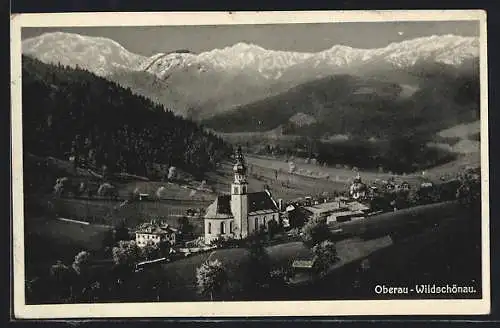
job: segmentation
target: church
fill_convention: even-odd
[[[209,244],[214,240],[218,238],[227,238],[244,239],[262,227],[266,228],[268,223],[272,220],[279,221],[279,212],[278,205],[268,189],[260,192],[248,192],[247,169],[240,147],[236,153],[236,162],[233,168],[234,179],[231,185],[230,194],[224,195],[218,195],[214,202],[208,206],[204,219],[205,243]]]

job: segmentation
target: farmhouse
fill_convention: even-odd
[[[348,202],[343,202],[340,200],[336,200],[338,201],[319,204],[313,206],[309,206],[304,208],[308,213],[310,218],[317,217],[326,219],[327,223],[336,222],[343,222],[352,220],[356,219],[360,219],[365,217],[370,209],[371,208],[366,205],[356,201]]]
[[[260,192],[248,192],[248,187],[245,162],[240,147],[236,154],[236,162],[233,168],[234,180],[231,186],[231,193],[228,195],[219,195],[212,204],[208,206],[204,219],[205,243],[209,244],[214,240],[218,238],[228,238],[243,239],[262,228],[266,228],[268,223],[273,219],[276,223],[279,218],[279,212],[278,205],[268,189]]]
[[[176,244],[176,239],[177,229],[174,228],[166,224],[159,224],[153,221],[141,224],[137,229],[135,233],[136,242],[139,247],[143,247],[151,243],[157,245],[162,242],[167,241],[172,245]]]

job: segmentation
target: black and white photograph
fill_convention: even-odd
[[[12,128],[14,311],[19,318],[334,315],[415,314],[486,314],[490,311],[486,33],[485,12],[473,11],[307,12],[21,14],[12,19]]]

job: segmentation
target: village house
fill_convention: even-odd
[[[308,213],[310,218],[322,218],[326,219],[327,223],[338,222],[343,222],[352,220],[365,218],[369,211],[370,211],[370,207],[362,203],[355,201],[344,201],[340,198],[332,202],[328,202],[305,207],[304,208]]]
[[[178,230],[166,224],[152,221],[141,224],[136,230],[135,233],[135,237],[136,243],[139,247],[143,247],[149,244],[157,245],[164,241],[168,241],[172,245],[176,245],[176,237]]]
[[[229,195],[219,195],[212,204],[208,206],[204,218],[204,227],[205,243],[209,244],[214,240],[218,238],[228,238],[243,239],[262,228],[266,228],[271,219],[278,223],[279,217],[279,206],[270,193],[269,189],[259,192],[248,192],[247,170],[240,147],[236,154],[236,162],[233,168],[234,178]]]

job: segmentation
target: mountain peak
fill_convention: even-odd
[[[72,67],[78,66],[86,69],[100,76],[107,76],[113,73],[117,69],[135,70],[145,58],[145,57],[130,52],[117,42],[109,38],[83,35],[58,31],[46,33],[24,40],[22,44],[22,48],[23,54],[29,55],[35,57],[45,63],[58,63]]]
[[[231,46],[227,46],[223,48],[219,49],[214,49],[210,51],[204,52],[207,53],[226,53],[224,52],[231,53],[252,52],[252,51],[263,52],[270,51],[262,47],[251,43],[239,42]]]

